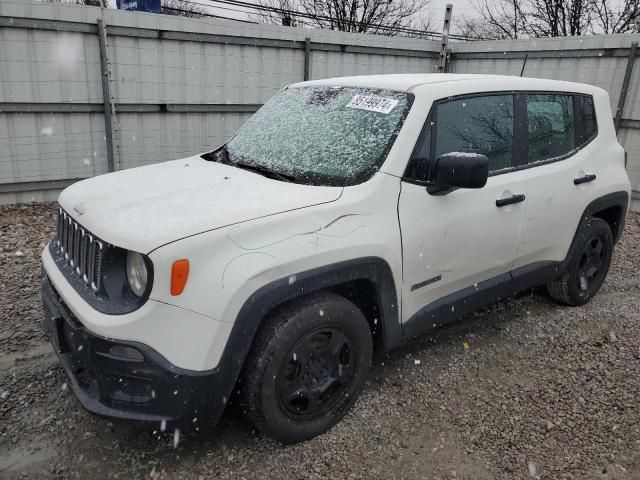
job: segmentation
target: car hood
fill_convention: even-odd
[[[106,242],[138,252],[147,253],[162,245],[188,236],[254,219],[337,200],[343,191],[342,187],[319,187],[283,182],[230,166],[205,160],[198,156],[125,170],[84,180],[74,184],[63,191],[59,199],[60,205],[85,228]]]

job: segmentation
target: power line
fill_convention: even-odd
[[[301,21],[301,18],[317,21],[335,22],[337,19],[324,15],[320,15],[272,6],[255,4],[241,0],[206,0],[207,4],[192,0],[188,0],[185,2],[203,7],[224,9],[241,13],[249,14],[255,12],[232,9],[218,5],[212,5],[215,3],[240,7],[261,12],[266,12],[293,17],[301,23],[310,26],[314,25]],[[391,26],[383,24],[366,24],[353,19],[346,22],[354,26],[358,26],[365,25],[382,31],[403,33],[422,37],[426,36],[439,38],[442,33],[425,30],[420,30],[408,27],[396,26]],[[469,37],[457,34],[453,34],[449,37],[456,40],[469,40]],[[204,13],[203,15],[221,18],[229,18]],[[230,18],[231,20],[244,21],[234,18]],[[253,23],[258,22],[249,22],[245,20],[244,22]]]
[[[245,23],[252,24],[259,24],[259,22],[249,20],[241,19],[219,15],[203,12],[194,12],[182,9],[175,8],[171,7],[167,7],[163,6],[162,9],[168,11],[174,12],[178,14],[188,14],[188,16],[203,16],[212,18],[216,18],[228,20]],[[221,7],[215,7],[220,9],[234,11],[240,13],[248,13],[250,12],[239,11],[241,10],[228,9]]]
[[[242,0],[208,0],[212,2],[235,5],[259,10],[288,15],[294,17],[300,17],[314,20],[335,21],[336,19],[325,15],[315,14],[277,7],[253,4]],[[423,31],[414,29],[407,27],[397,27],[380,24],[366,24],[366,26],[389,31],[396,31],[421,35],[439,35],[438,32]],[[356,26],[365,24],[356,20],[350,20],[345,23]]]
[[[230,11],[247,14],[254,13],[251,11],[234,9],[234,8],[227,7],[216,5],[215,6],[208,3],[201,3],[197,1],[193,0],[184,0],[184,3],[187,3],[207,8],[213,8]],[[170,10],[189,12],[186,10],[182,10],[171,6]],[[162,6],[163,9],[169,9],[169,7]],[[202,15],[209,16],[205,13],[202,13]]]

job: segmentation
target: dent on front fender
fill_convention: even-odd
[[[242,305],[256,290],[274,280],[289,276],[292,283],[296,281],[296,273],[355,258],[373,256],[382,258],[395,266],[397,251],[392,245],[399,245],[398,233],[387,224],[396,220],[368,210],[342,209],[321,206],[249,222],[184,239],[152,252],[156,280],[151,294],[152,298],[185,308],[224,321],[233,322]],[[184,292],[173,298],[169,293],[171,264],[178,258],[188,258],[190,262],[190,273]]]

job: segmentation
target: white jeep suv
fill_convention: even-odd
[[[630,191],[623,150],[616,138],[606,91],[577,83],[497,76],[432,74],[349,77],[294,84],[283,89],[259,110],[226,144],[206,154],[100,176],[76,183],[61,194],[57,237],[42,252],[45,327],[81,403],[90,411],[107,416],[161,422],[169,428],[199,428],[216,422],[232,395],[240,401],[252,422],[266,434],[282,442],[296,442],[315,436],[333,426],[353,404],[366,379],[374,346],[388,351],[484,305],[528,288],[546,284],[551,297],[569,305],[582,305],[598,292],[608,271],[614,244],[622,232]]]

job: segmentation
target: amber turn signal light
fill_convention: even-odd
[[[176,296],[181,294],[185,287],[188,278],[189,272],[189,261],[186,259],[181,259],[175,261],[172,266],[171,279],[171,287],[170,292],[172,296]]]

